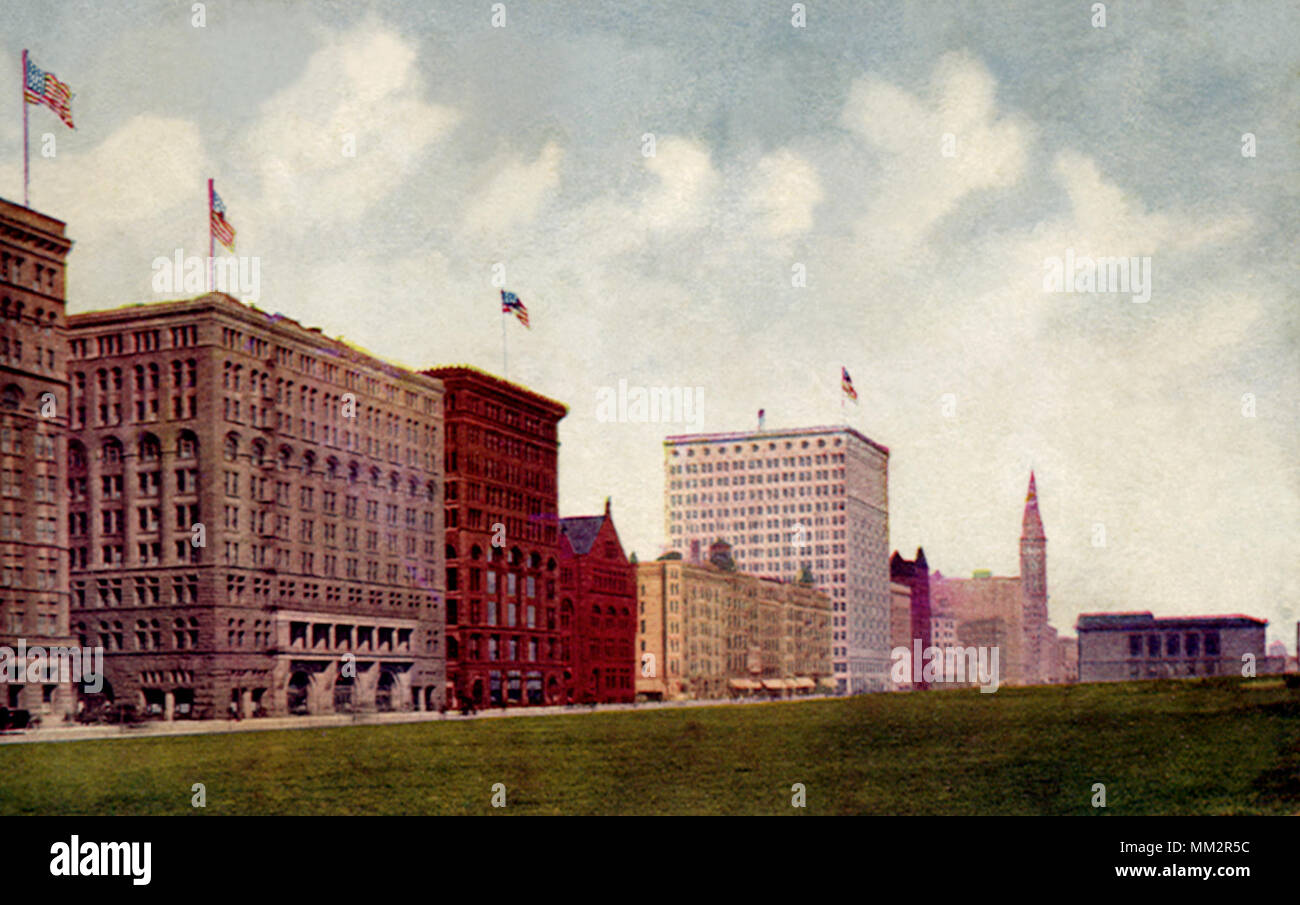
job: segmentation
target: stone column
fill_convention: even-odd
[[[175,695],[173,690],[167,690],[164,694],[164,720],[171,721],[174,719],[175,704]]]

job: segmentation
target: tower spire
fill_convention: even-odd
[[[1026,498],[1022,522],[1022,540],[1045,540],[1045,534],[1038,505],[1035,476],[1032,469]]]

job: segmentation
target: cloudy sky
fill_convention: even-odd
[[[238,253],[260,258],[260,303],[409,366],[467,362],[499,373],[503,357],[495,275],[528,303],[533,329],[509,324],[510,377],[569,404],[560,457],[562,514],[596,512],[609,494],[627,548],[657,556],[662,546],[662,437],[668,433],[749,429],[765,407],[770,428],[847,422],[890,448],[890,544],[910,554],[919,545],[945,574],[1016,573],[1021,508],[1030,467],[1036,469],[1047,533],[1052,622],[1068,629],[1080,611],[1150,608],[1159,614],[1245,612],[1275,621],[1269,634],[1293,647],[1300,614],[1297,227],[1300,19],[1291,3],[1106,3],[1104,28],[1089,2],[807,3],[805,27],[795,27],[791,2],[506,2],[503,28],[489,3],[206,2],[200,28],[191,2],[4,3],[0,93],[14,101],[0,122],[0,195],[21,201],[20,55],[23,49],[74,89],[75,133],[42,108],[31,107],[32,206],[67,221],[75,242],[68,283],[70,312],[158,298],[151,285],[155,257],[206,253],[206,177],[214,177],[238,233]],[[1044,292],[1045,259],[1074,255],[1151,257],[1152,297]],[[609,423],[597,418],[596,394],[618,384],[703,388],[699,424]],[[839,367],[851,371],[861,400],[841,413]],[[46,132],[54,136],[55,157],[39,155]]]

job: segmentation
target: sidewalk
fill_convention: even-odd
[[[828,699],[834,696],[812,695],[807,697],[773,700],[749,700],[727,699],[650,702],[635,704],[600,704],[593,707],[587,705],[490,708],[466,717],[457,712],[404,712],[318,715],[234,720],[206,720],[148,721],[132,729],[121,726],[74,724],[0,734],[0,744],[11,744],[193,735],[415,723],[437,721],[459,721],[502,718],[530,717],[724,706],[744,706]]]

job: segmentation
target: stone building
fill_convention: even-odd
[[[1152,678],[1182,678],[1206,676],[1243,676],[1244,655],[1249,654],[1255,658],[1256,674],[1262,674],[1266,655],[1265,638],[1267,621],[1243,615],[1156,618],[1149,612],[1083,614],[1077,619],[1079,682],[1118,681]]]
[[[635,569],[625,554],[612,518],[608,498],[604,514],[561,519],[560,552],[561,593],[565,599],[574,601],[574,613],[569,646],[572,652],[572,700],[582,703],[631,703],[635,697],[635,678],[638,665],[633,650],[637,632],[636,612]]]
[[[665,440],[665,532],[670,550],[690,559],[713,539],[723,538],[732,545],[738,570],[797,583],[806,568],[832,598],[831,654],[837,692],[850,694],[890,688],[890,591],[888,529],[888,449],[846,426],[669,436]]]
[[[70,441],[68,455],[68,514],[73,630],[85,644],[104,646],[108,697],[164,718],[438,708],[444,685],[441,504],[442,390],[439,381],[392,366],[281,315],[271,315],[215,292],[192,300],[128,306],[69,317]]]
[[[441,381],[445,389],[446,546],[448,697],[455,707],[471,701],[476,707],[563,703],[574,698],[572,635],[575,599],[558,595],[560,542],[557,494],[558,424],[568,411],[565,405],[469,366],[440,367],[424,373]]]
[[[20,646],[65,647],[76,643],[69,630],[67,550],[66,439],[68,403],[66,374],[65,263],[73,242],[65,236],[65,223],[0,198],[0,382],[0,581],[0,645],[16,651]],[[58,719],[75,712],[76,697],[73,685],[61,676],[47,676],[48,680],[32,686],[23,681],[0,686],[0,705]]]
[[[1058,638],[1060,670],[1060,682],[1066,684],[1077,683],[1079,679],[1078,638],[1071,636]]]
[[[999,660],[1002,684],[1043,684],[1060,681],[1061,660],[1055,629],[1047,622],[1046,539],[1039,511],[1035,475],[1031,472],[1023,513],[1020,546],[1021,575],[1012,577],[994,576],[987,570],[976,570],[969,579],[951,578],[934,571],[931,580],[931,607],[938,617],[932,621],[937,637],[943,637],[945,644],[952,642],[948,634],[955,633],[955,647],[1000,647]]]
[[[642,665],[636,682],[638,695],[655,700],[765,696],[785,697],[833,690],[830,658],[831,598],[808,583],[794,583],[743,574],[732,561],[730,546],[721,540],[711,545],[708,562],[683,561],[676,553],[637,566],[638,610],[638,652]]]

